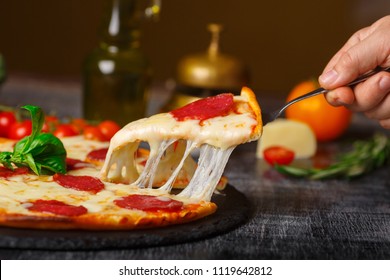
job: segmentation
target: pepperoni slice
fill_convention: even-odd
[[[70,158],[66,158],[66,161],[67,171],[76,170],[81,169],[85,167],[91,166],[92,165],[84,161],[76,159]]]
[[[183,206],[182,202],[165,197],[159,197],[148,195],[128,195],[130,196],[123,197],[114,201],[116,205],[122,208],[130,209],[134,209],[146,211],[157,211],[161,210],[171,212],[180,211]]]
[[[181,121],[188,119],[198,120],[202,121],[219,116],[224,116],[228,114],[234,107],[233,94],[226,93],[198,100],[189,104],[185,106],[174,110],[170,112],[176,120]]]
[[[87,191],[92,193],[95,194],[104,189],[104,185],[102,181],[101,181],[97,178],[90,176],[86,176],[88,175],[82,176],[66,175],[57,173],[53,176],[53,180],[62,186],[66,188],[69,188],[81,191]]]
[[[108,148],[100,148],[102,149],[97,149],[93,150],[87,154],[87,159],[94,161],[104,161],[106,157],[108,150]]]
[[[29,170],[27,167],[21,167],[13,169],[14,170],[1,166],[0,167],[0,177],[6,179],[10,177],[19,175],[28,174]]]
[[[33,201],[31,206],[27,207],[28,210],[36,212],[46,212],[59,215],[68,216],[77,216],[82,215],[88,212],[86,208],[82,206],[78,206],[70,205],[60,201],[54,200],[44,200],[40,199],[35,201]]]

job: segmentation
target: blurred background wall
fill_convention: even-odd
[[[277,95],[284,95],[299,81],[314,76],[318,76],[329,59],[355,31],[390,13],[390,0],[329,0],[325,1],[305,0],[288,1],[234,0],[162,0],[162,13],[159,21],[155,23],[145,23],[142,27],[142,45],[152,64],[154,71],[154,80],[164,82],[175,77],[176,65],[180,58],[191,53],[205,51],[211,38],[205,26],[211,22],[221,23],[224,27],[221,38],[222,51],[240,58],[249,66],[251,73],[251,86],[257,90]],[[80,79],[82,61],[86,55],[98,42],[97,31],[102,10],[102,0],[69,0],[65,1],[41,0],[17,0],[15,1],[3,1],[0,5],[0,51],[6,60],[8,73],[30,73],[54,78],[61,77]]]

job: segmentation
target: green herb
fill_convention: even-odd
[[[279,165],[275,167],[280,173],[296,177],[303,177],[315,180],[321,179],[338,178],[351,178],[363,175],[380,167],[388,163],[390,156],[390,140],[386,135],[380,134],[376,134],[370,139],[365,141],[360,140],[353,143],[353,149],[349,152],[345,153],[338,161],[325,168],[320,169],[316,168],[303,168],[291,166],[285,166]]]
[[[35,106],[27,105],[22,107],[30,112],[32,121],[32,134],[22,139],[15,144],[13,152],[0,152],[0,162],[6,167],[11,169],[15,166],[19,167],[26,166],[30,168],[37,175],[43,174],[62,173],[62,174],[66,172],[66,151],[61,141],[57,137],[52,134],[46,133],[41,133],[44,122],[44,114],[41,108]]]

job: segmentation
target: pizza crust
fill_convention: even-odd
[[[248,103],[252,110],[257,123],[253,130],[253,132],[251,136],[251,141],[259,139],[259,138],[262,134],[263,124],[261,114],[261,109],[257,101],[255,93],[249,88],[247,87],[243,87],[240,95],[246,98]]]
[[[146,212],[142,215],[137,211],[128,210],[126,214],[116,214],[90,213],[75,217],[69,217],[56,215],[48,213],[33,213],[29,215],[15,214],[9,214],[4,209],[0,209],[0,225],[5,226],[19,228],[29,228],[51,230],[80,229],[85,230],[127,230],[140,229],[169,226],[170,225],[187,223],[192,221],[197,220],[214,213],[217,209],[217,205],[212,202],[202,202],[204,203],[186,205],[183,210],[176,212],[165,212],[161,211],[151,212]]]

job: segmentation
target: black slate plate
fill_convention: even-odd
[[[62,250],[82,250],[122,248],[126,249],[133,248],[157,246],[175,244],[193,241],[214,236],[230,231],[246,221],[250,214],[250,207],[249,202],[246,197],[232,186],[228,185],[221,195],[214,195],[213,200],[218,206],[218,210],[213,214],[200,220],[184,224],[165,227],[161,228],[129,231],[91,231],[69,230],[52,231],[44,230],[19,229],[0,227],[0,248],[37,249]]]

